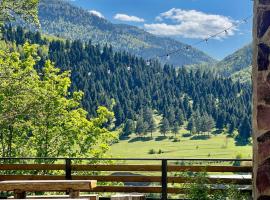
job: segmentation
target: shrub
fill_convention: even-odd
[[[181,136],[183,137],[191,137],[193,135],[190,133],[186,133]]]
[[[154,149],[150,149],[148,152],[148,154],[156,154],[156,151]]]
[[[158,154],[160,154],[165,153],[160,149],[159,148]]]
[[[215,186],[211,186],[209,181],[207,177],[207,173],[204,173],[200,172],[202,173],[197,173],[191,177],[195,178],[194,179],[193,183],[189,184],[187,188],[187,195],[188,199],[193,200],[251,200],[251,197],[246,193],[241,193],[237,187],[233,185],[224,184],[220,183],[223,190],[219,190],[214,192],[211,192],[211,187]]]

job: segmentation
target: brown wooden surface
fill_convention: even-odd
[[[65,165],[63,164],[0,164],[0,170],[65,170]]]
[[[89,200],[89,198],[73,198],[72,200]],[[16,200],[27,200],[31,199],[32,200],[32,198],[29,198],[27,197],[23,199],[17,199],[16,197]],[[45,198],[37,198],[34,200],[43,200],[47,198]],[[61,200],[71,200],[70,198],[61,198]],[[50,198],[50,200],[59,200],[59,198]],[[12,199],[11,197],[10,199]],[[90,200],[92,200],[91,198]]]
[[[1,181],[0,184],[0,191],[13,191],[15,190],[28,192],[35,191],[60,191],[75,190],[73,191],[80,190],[87,190],[89,191],[96,187],[96,185],[97,181],[93,180],[82,180],[84,181],[76,180],[71,180],[73,181],[67,180],[46,180],[32,181],[28,181],[22,180],[24,181]]]
[[[73,181],[74,180],[96,180],[99,182],[157,182],[161,183],[161,176],[122,176],[118,175],[120,176],[72,176]],[[0,175],[0,180],[4,181],[5,180],[65,180],[65,176],[57,176],[35,175]],[[208,178],[209,183],[229,183],[247,185],[251,184],[252,179],[242,178]],[[194,182],[194,179],[186,177],[168,177],[168,183],[185,183]]]
[[[98,186],[92,190],[95,192],[119,192],[130,193],[134,192],[143,193],[161,193],[162,189],[161,187],[143,187],[121,186]],[[177,194],[183,194],[187,192],[185,188],[175,188],[169,187],[168,189],[168,193]],[[251,188],[247,188],[245,189],[239,189],[239,191],[246,192],[250,192],[251,190]],[[222,189],[211,189],[211,191],[222,191]]]
[[[131,171],[129,172],[136,171],[161,171],[161,165],[73,165],[71,166],[73,171]],[[251,172],[253,167],[249,166],[185,166],[169,165],[168,168],[168,172],[185,171],[202,172],[200,171],[211,172]],[[0,170],[65,170],[65,165],[61,164],[5,164],[0,164]]]
[[[68,199],[70,200],[69,195],[35,195],[31,196],[26,196],[26,199],[31,199],[31,200],[35,199],[36,200],[41,199],[45,200],[43,199],[51,199],[49,200],[55,199],[60,200],[58,199],[65,200],[63,199]],[[94,195],[80,195],[77,199],[83,200],[81,199],[94,200],[98,200],[98,195],[96,194],[92,194]],[[14,197],[10,197],[7,199],[14,199]]]

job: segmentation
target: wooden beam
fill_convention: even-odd
[[[131,171],[129,172],[136,171],[161,171],[161,165],[72,165],[71,168],[74,171]],[[252,172],[252,167],[250,166],[185,166],[169,165],[168,168],[168,172],[184,171],[203,172],[203,171],[208,172]],[[61,164],[0,164],[0,170],[65,170],[65,165]]]
[[[65,165],[63,164],[0,164],[0,170],[65,170]]]
[[[70,180],[55,180],[45,181],[47,180],[39,181],[27,181],[23,180],[25,181],[1,181],[0,184],[0,191],[13,191],[15,190],[27,192],[40,191],[45,191],[43,192],[50,191],[60,191],[75,190],[73,191],[87,190],[89,191],[96,187],[97,181],[91,180],[78,181],[76,180],[68,181]]]
[[[77,175],[72,177],[73,180],[96,180],[99,182],[150,182],[148,183],[156,182],[160,183],[161,181],[161,176],[79,176]],[[61,176],[33,175],[0,175],[0,181],[9,180],[65,180],[65,176]],[[252,181],[250,178],[221,178],[217,177],[219,178],[208,178],[209,183],[215,184],[216,183],[229,183],[246,185],[250,185]],[[168,177],[168,183],[187,183],[194,182],[194,178],[184,177]]]

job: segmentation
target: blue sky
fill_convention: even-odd
[[[70,0],[74,4],[91,11],[95,14],[105,18],[114,23],[123,23],[137,26],[155,34],[174,38],[185,43],[193,44],[213,33],[215,33],[225,29],[231,25],[237,23],[242,19],[248,16],[252,15],[253,1],[249,0]],[[221,59],[247,44],[251,42],[252,38],[251,27],[252,29],[252,18],[247,23],[241,25],[235,29],[229,30],[227,35],[223,34],[218,38],[211,40],[207,43],[203,43],[195,47],[200,49],[216,59]]]

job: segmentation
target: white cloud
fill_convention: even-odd
[[[142,18],[140,18],[136,16],[130,16],[125,14],[121,14],[119,13],[115,15],[114,18],[114,19],[122,21],[135,22],[143,22],[146,21]]]
[[[102,14],[101,12],[94,10],[89,10],[89,13],[93,15],[97,16],[101,18],[105,18]]]
[[[143,25],[148,32],[158,35],[169,36],[181,36],[187,38],[204,39],[210,36],[228,28],[234,25],[235,21],[225,16],[219,15],[209,14],[194,10],[185,10],[173,8],[168,11],[163,13],[156,17],[157,23],[147,24]],[[216,37],[214,39],[221,39],[230,36],[234,35],[237,29],[235,27],[231,29]]]

